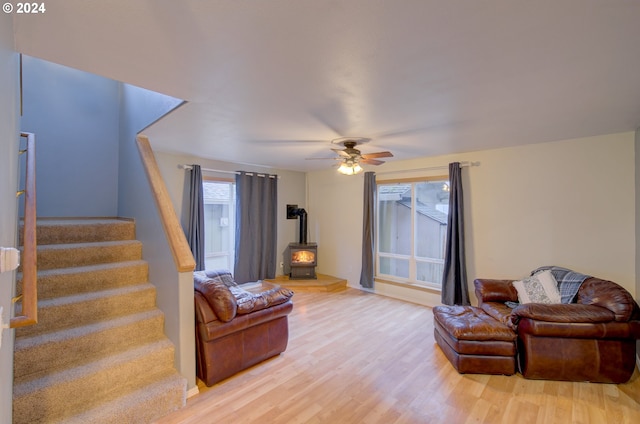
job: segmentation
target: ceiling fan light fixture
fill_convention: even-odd
[[[343,161],[338,169],[338,172],[345,175],[354,175],[359,173],[363,171],[363,169],[358,163],[351,160],[346,160],[344,161]]]

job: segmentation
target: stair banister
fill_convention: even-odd
[[[36,178],[35,155],[35,135],[31,133],[21,133],[21,138],[26,138],[26,148],[19,153],[26,154],[25,185],[24,189],[17,192],[17,196],[24,195],[23,253],[21,258],[22,268],[22,294],[14,299],[14,303],[21,299],[22,305],[21,315],[10,318],[10,328],[22,327],[37,324],[37,252],[36,229]]]
[[[169,246],[171,250],[177,272],[190,272],[195,270],[195,262],[181,225],[176,214],[170,197],[156,161],[147,136],[143,135],[137,135],[137,144],[146,174],[147,174],[152,192]]]

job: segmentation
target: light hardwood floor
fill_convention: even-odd
[[[629,383],[621,385],[525,380],[520,376],[459,375],[434,343],[432,313],[429,308],[352,289],[333,293],[295,293],[294,309],[290,316],[290,336],[288,349],[282,354],[210,388],[200,386],[201,393],[188,400],[186,407],[159,421],[163,424],[182,423],[506,423],[598,423],[640,423],[640,376],[637,370]]]

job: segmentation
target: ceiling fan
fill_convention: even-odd
[[[360,137],[342,137],[331,141],[332,144],[344,146],[344,149],[331,149],[340,157],[334,158],[307,158],[310,159],[332,159],[341,161],[338,171],[346,175],[354,175],[364,170],[359,164],[378,165],[385,163],[377,158],[393,157],[392,153],[388,151],[376,152],[374,153],[362,154],[360,150],[355,148],[355,146],[366,143],[371,139]]]

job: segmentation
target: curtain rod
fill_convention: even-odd
[[[242,173],[238,171],[219,170],[215,169],[203,168],[201,166],[201,170],[207,172],[211,172],[231,174],[239,175]],[[280,179],[280,176],[276,175],[263,174],[250,172],[246,172],[247,175],[254,176],[263,177],[276,178]],[[191,170],[193,166],[194,165],[190,165],[186,164],[187,165],[179,165],[179,167],[184,169],[187,170]]]
[[[394,171],[380,172],[376,172],[376,175],[394,174],[399,173],[403,173],[421,171],[428,171],[444,169],[448,169],[450,165],[441,165],[439,166],[434,166],[421,168],[407,169],[400,170]],[[473,162],[465,161],[460,163],[460,167],[464,167],[479,166],[481,162]]]

